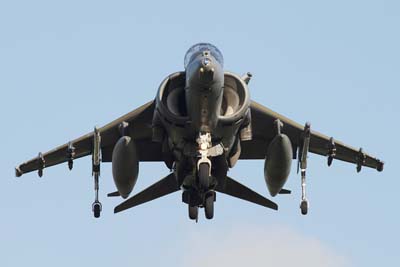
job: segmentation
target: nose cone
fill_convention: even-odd
[[[189,49],[185,55],[184,64],[186,72],[186,85],[198,88],[201,87],[209,87],[218,82],[223,81],[223,58],[222,54],[218,48],[213,45],[209,43],[199,43],[194,45]]]
[[[223,72],[222,67],[219,63],[213,56],[206,53],[204,53],[193,59],[188,65],[186,69],[186,76],[187,84],[194,85],[210,86],[210,85],[219,80],[219,76],[223,76]]]
[[[207,84],[212,82],[214,78],[214,75],[215,69],[210,58],[204,58],[202,64],[199,69],[199,78],[200,82]]]

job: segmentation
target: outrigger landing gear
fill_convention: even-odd
[[[306,197],[306,179],[307,159],[307,155],[309,148],[311,134],[310,125],[309,123],[306,123],[303,134],[303,141],[302,145],[299,150],[298,165],[298,166],[301,170],[301,184],[302,194],[300,206],[301,212],[302,215],[306,215],[308,212],[309,203]]]
[[[92,165],[92,174],[94,177],[95,200],[92,205],[92,210],[95,218],[99,218],[102,208],[102,206],[98,199],[99,199],[99,181],[100,173],[101,151],[101,137],[99,132],[97,128],[95,126],[94,130],[93,143]]]
[[[303,215],[307,215],[308,211],[308,201],[306,198],[306,189],[305,191],[306,183],[306,175],[305,170],[302,170],[301,173],[301,177],[302,183],[301,181],[302,193],[302,199],[300,204],[301,214]]]
[[[95,201],[92,205],[92,210],[94,214],[95,219],[96,218],[99,218],[100,217],[101,209],[102,211],[102,206],[100,202],[99,201]]]

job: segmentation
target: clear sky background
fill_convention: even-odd
[[[131,1],[0,1],[0,112],[1,116],[0,207],[0,266],[323,266],[400,266],[399,164],[400,68],[400,5],[398,1],[228,1],[149,1]],[[93,219],[90,207],[94,197],[90,158],[76,160],[74,170],[69,173],[66,164],[46,169],[41,179],[34,173],[14,179],[14,167],[22,162],[90,131],[95,125],[101,126],[154,98],[159,84],[168,74],[183,69],[183,58],[187,49],[196,42],[212,42],[224,53],[226,69],[242,74],[250,70],[254,76],[250,83],[250,91],[253,99],[301,123],[310,121],[314,129],[382,158],[387,163],[383,174],[367,168],[357,175],[354,165],[334,161],[332,168],[327,167],[325,158],[313,155],[309,159],[308,197],[311,203],[309,216],[299,215],[300,179],[293,169],[286,187],[294,192],[288,196],[279,196],[274,199],[280,206],[279,212],[274,211],[222,195],[217,196],[214,221],[205,221],[202,209],[198,224],[188,219],[187,210],[178,193],[115,215],[113,209],[122,199],[107,199],[106,194],[115,190],[109,164],[102,164],[101,193],[103,212],[100,220]],[[263,173],[263,161],[240,162],[229,174],[267,196]],[[163,163],[142,164],[134,194],[169,173]]]

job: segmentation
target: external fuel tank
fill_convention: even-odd
[[[264,175],[267,186],[272,197],[278,194],[285,184],[290,173],[293,154],[293,150],[291,142],[287,135],[283,134],[277,134],[269,145],[265,161],[264,171]]]
[[[131,192],[137,180],[139,169],[139,163],[136,146],[133,139],[128,136],[122,136],[117,142],[113,150],[112,157],[112,170],[114,181],[118,191],[123,198],[127,198]]]

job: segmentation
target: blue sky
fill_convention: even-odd
[[[121,1],[117,2],[95,1],[1,1],[0,6],[0,113],[3,127],[0,135],[2,154],[0,165],[0,266],[100,266],[123,265],[150,266],[212,266],[222,265],[239,266],[250,262],[254,267],[269,264],[277,266],[395,266],[400,264],[399,247],[400,236],[398,155],[400,82],[400,40],[399,36],[400,6],[397,1],[239,1],[198,2],[180,1]],[[187,208],[180,200],[180,194],[175,194],[117,215],[111,212],[121,199],[106,199],[105,194],[114,190],[110,165],[103,164],[101,180],[101,195],[104,211],[100,220],[92,219],[91,206],[94,196],[89,157],[75,162],[74,171],[69,172],[66,165],[46,169],[43,179],[32,173],[18,179],[14,178],[14,165],[90,131],[94,125],[100,126],[154,98],[158,85],[167,74],[183,69],[184,52],[196,42],[212,42],[224,53],[226,69],[238,73],[252,72],[254,76],[249,86],[253,99],[301,123],[310,121],[314,129],[378,156],[387,162],[383,174],[367,168],[356,175],[355,166],[335,161],[331,168],[326,167],[326,159],[313,155],[309,162],[308,196],[311,202],[310,215],[302,217],[299,210],[300,179],[293,169],[286,187],[294,192],[289,196],[278,196],[275,200],[280,206],[280,211],[276,212],[218,194],[214,220],[208,221],[202,218],[197,225],[187,218]],[[263,161],[240,162],[229,174],[267,196],[263,175]],[[142,164],[135,193],[167,174],[163,163]]]

